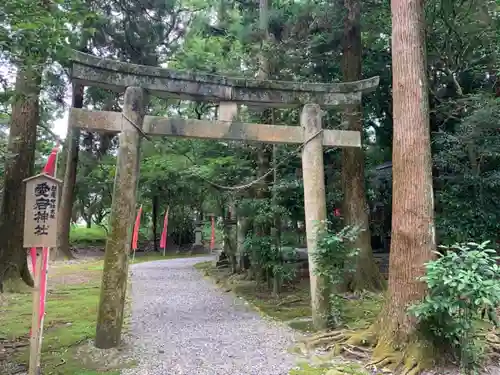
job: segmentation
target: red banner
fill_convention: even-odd
[[[42,319],[44,315],[46,302],[47,282],[48,265],[49,257],[49,248],[43,248],[41,257],[42,267],[41,275],[39,275],[40,279],[40,289],[39,312],[39,328],[41,325]],[[55,176],[56,169],[57,163],[57,157],[60,145],[58,141],[56,145],[52,150],[42,171],[44,173],[51,176]],[[30,248],[30,254],[34,279],[36,276],[36,261],[37,253],[36,248]]]
[[[52,149],[51,153],[48,158],[46,164],[43,169],[42,172],[51,176],[55,176],[55,172],[57,163],[57,156],[59,149],[59,142],[57,142],[56,146]],[[36,248],[31,248],[30,251],[31,260],[32,264],[33,275],[35,278],[36,268]]]
[[[165,250],[166,249],[167,241],[167,235],[168,223],[169,207],[168,207],[165,214],[163,228],[160,243],[160,248]]]
[[[212,251],[215,247],[215,218],[213,215],[211,218],[211,237],[210,248]]]
[[[57,161],[57,156],[59,149],[59,142],[52,150],[50,155],[49,156],[46,164],[43,170],[43,173],[45,173],[51,176],[55,176],[55,172]]]
[[[132,243],[132,250],[137,250],[138,246],[138,242],[140,223],[142,211],[142,205],[141,205],[137,214],[134,227]]]

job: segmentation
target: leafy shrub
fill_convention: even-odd
[[[316,275],[326,278],[332,289],[330,296],[330,310],[328,318],[329,326],[334,327],[340,325],[341,300],[335,291],[344,280],[347,274],[355,271],[355,259],[360,249],[353,248],[351,245],[358,235],[360,231],[358,227],[347,226],[337,232],[328,229],[329,222],[319,224],[317,228],[318,242],[318,248],[313,250],[312,256],[317,266],[316,271]]]
[[[70,232],[70,242],[72,246],[78,246],[93,245],[97,246],[105,244],[107,235],[106,231],[104,227],[95,226],[88,228],[85,226],[72,226]]]
[[[500,301],[500,286],[497,262],[499,258],[494,250],[487,247],[489,240],[480,244],[472,243],[456,244],[450,247],[443,247],[443,254],[439,254],[439,258],[426,264],[426,275],[421,279],[427,283],[429,291],[427,296],[421,303],[410,308],[410,313],[418,319],[422,333],[429,335],[431,340],[439,347],[449,350],[459,358],[463,370],[469,372],[474,371],[481,359],[482,349],[480,343],[474,336],[477,321],[486,317],[497,326],[496,310]]]
[[[287,261],[294,258],[296,253],[295,248],[291,247],[277,246],[276,242],[272,236],[267,236],[247,235],[244,246],[246,252],[249,256],[252,266],[259,271],[264,272],[269,281],[271,278],[275,281],[274,288],[274,292],[278,293],[280,285],[286,282],[292,280],[295,276],[296,269],[294,263]]]

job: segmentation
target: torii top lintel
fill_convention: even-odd
[[[196,72],[179,71],[150,66],[132,64],[108,59],[104,59],[80,52],[74,51],[71,59],[72,63],[72,78],[74,82],[89,86],[95,86],[121,92],[125,91],[126,87],[135,86],[148,90],[152,95],[166,98],[175,97],[198,101],[227,101],[265,107],[291,107],[312,103],[325,107],[338,106],[360,103],[362,93],[373,91],[379,84],[379,76],[359,81],[343,83],[306,83],[287,81],[276,81],[233,78]]]

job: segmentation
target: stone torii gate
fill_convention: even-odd
[[[361,147],[361,134],[355,131],[322,130],[322,112],[320,107],[345,106],[360,103],[363,92],[373,91],[378,85],[379,78],[375,77],[360,81],[345,83],[307,83],[254,80],[172,70],[149,66],[143,66],[99,58],[76,51],[72,58],[72,81],[85,86],[94,86],[125,93],[122,113],[93,111],[72,108],[69,117],[69,125],[92,131],[119,133],[119,147],[110,220],[111,227],[106,242],[106,251],[96,335],[96,347],[109,348],[118,345],[120,340],[127,283],[127,265],[130,248],[139,168],[139,151],[141,135],[168,136],[248,141],[270,143],[303,144],[302,157],[307,243],[309,251],[316,248],[316,223],[326,220],[326,206],[323,155],[323,146]],[[218,121],[158,117],[145,115],[148,95],[164,98],[176,98],[220,103]],[[300,119],[300,127],[246,123],[236,121],[238,104],[261,107],[303,107]],[[315,263],[309,254],[312,314],[314,326],[324,327],[328,309],[325,282],[322,278],[315,275]]]

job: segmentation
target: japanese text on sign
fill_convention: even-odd
[[[34,215],[33,219],[37,224],[34,230],[34,235],[41,236],[48,235],[49,223],[49,219],[55,218],[56,205],[57,187],[56,185],[51,185],[45,181],[34,184],[34,193],[35,201],[33,209],[34,211]]]
[[[26,201],[25,220],[24,243],[24,247],[51,247],[55,246],[57,223],[58,190],[59,186],[58,180],[44,175],[39,175],[27,180],[26,181]]]

